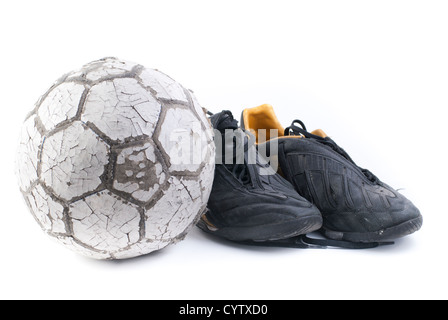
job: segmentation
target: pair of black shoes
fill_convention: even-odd
[[[256,108],[246,109],[242,112],[241,129],[230,112],[225,111],[211,116],[210,121],[220,135],[215,134],[218,155],[213,187],[208,204],[208,211],[202,217],[198,225],[204,231],[233,241],[256,245],[298,247],[332,246],[350,248],[369,248],[391,243],[390,241],[413,233],[421,228],[423,220],[419,210],[405,197],[381,181],[369,171],[358,167],[345,151],[341,148],[320,129],[309,133],[302,121],[296,120],[286,129],[281,126],[270,105],[264,105]],[[305,235],[320,230],[326,239],[311,238]]]

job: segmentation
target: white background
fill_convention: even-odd
[[[445,201],[448,197],[446,160],[447,152],[446,130],[448,101],[448,5],[446,1],[331,1],[88,1],[2,1],[0,5],[1,116],[0,252],[0,298],[91,299],[380,299],[448,298],[448,215]],[[39,96],[61,75],[88,62],[106,56],[115,56],[164,71],[186,87],[193,89],[202,105],[214,112],[229,108],[238,119],[242,108],[268,103],[273,105],[285,126],[298,117],[311,129],[322,128],[362,166],[368,168],[393,187],[398,188],[420,208],[425,220],[422,231],[397,242],[395,246],[363,251],[248,248],[213,239],[196,229],[181,243],[149,256],[118,262],[95,261],[77,255],[50,240],[38,227],[21,198],[14,175],[13,163],[21,122]]]

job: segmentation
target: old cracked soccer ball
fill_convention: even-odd
[[[183,238],[205,209],[212,186],[215,154],[212,129],[202,109],[191,92],[183,88],[180,84],[161,72],[114,58],[106,58],[86,65],[79,70],[62,77],[40,98],[33,111],[27,116],[23,126],[17,158],[16,170],[21,191],[32,214],[44,231],[59,242],[73,250],[86,256],[98,259],[124,259],[143,255],[162,248]]]

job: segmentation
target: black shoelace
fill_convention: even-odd
[[[319,239],[310,237],[307,235],[301,235],[294,237],[290,238],[281,240],[273,240],[260,242],[252,241],[243,241],[238,243],[245,245],[253,246],[272,247],[294,248],[305,249],[326,249],[331,248],[354,249],[367,249],[376,248],[380,246],[393,245],[395,242],[376,242],[362,243],[328,239]]]
[[[237,156],[234,148],[233,164],[225,164],[225,165],[235,178],[239,180],[243,185],[247,185],[253,183],[253,178],[251,178],[251,167],[252,165],[248,164],[248,149],[250,145],[249,139],[246,135],[244,138],[244,163],[240,164],[236,163]],[[238,138],[234,137],[234,141],[233,140],[234,146],[237,142],[235,140]]]
[[[211,116],[211,120],[213,127],[221,132],[223,145],[222,148],[222,162],[235,178],[239,180],[244,185],[250,184],[252,182],[250,165],[248,163],[248,149],[255,144],[255,138],[243,130],[239,128],[237,120],[234,119],[232,113],[229,111],[223,111],[220,113],[215,115],[210,112],[206,112]],[[228,164],[225,163],[225,134],[226,130],[237,130],[241,130],[241,137],[234,136],[233,139],[233,159],[232,163]],[[244,148],[244,163],[237,163],[237,159],[238,155],[235,153],[238,151],[236,147],[238,143],[236,139],[241,138]]]
[[[373,183],[379,183],[379,180],[373,173],[366,169],[360,167],[356,165],[356,164],[347,153],[344,149],[338,146],[335,141],[328,137],[324,138],[313,134],[307,131],[306,127],[302,121],[298,120],[294,120],[290,126],[286,128],[284,134],[285,136],[294,135],[300,135],[306,137],[304,138],[309,138],[319,142],[329,147],[336,152],[342,156],[358,168],[367,179]]]

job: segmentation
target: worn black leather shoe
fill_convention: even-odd
[[[202,217],[197,226],[204,231],[234,241],[253,241],[260,242],[290,238],[320,229],[322,225],[322,217],[318,209],[295,191],[292,185],[279,175],[274,172],[268,165],[263,165],[256,151],[255,138],[251,135],[238,128],[238,123],[233,117],[230,111],[224,111],[211,117],[212,126],[220,132],[215,132],[215,140],[222,138],[222,142],[216,143],[218,151],[223,150],[222,154],[217,157],[217,163],[215,171],[214,183],[208,203],[208,211]],[[235,137],[225,142],[226,132]],[[241,150],[244,154],[237,155],[238,145],[242,146]],[[250,151],[254,156],[251,163]]]
[[[368,170],[359,168],[348,154],[321,130],[317,130],[310,133],[301,121],[295,120],[290,127],[283,128],[274,113],[272,106],[268,105],[244,110],[242,114],[242,127],[257,133],[259,129],[278,129],[278,160],[282,175],[292,184],[299,194],[317,206],[323,215],[323,232],[325,236],[331,239],[355,242],[379,242],[393,240],[413,233],[421,228],[423,220],[419,211],[411,202],[398,192],[380,180]],[[271,140],[259,145],[267,149],[269,154]]]

